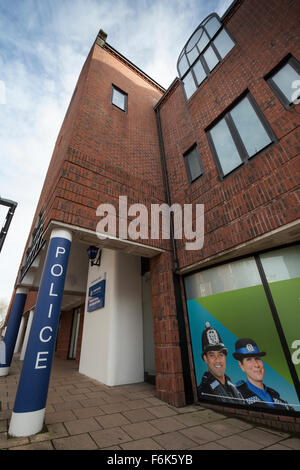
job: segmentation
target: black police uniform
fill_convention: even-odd
[[[266,403],[253,391],[248,387],[246,381],[241,381],[237,383],[237,388],[241,394],[245,401],[245,403],[253,408],[261,408],[270,410],[271,409],[285,411],[293,411],[293,408],[288,405],[287,402],[282,399],[281,398],[278,392],[273,389],[269,387],[265,386],[265,390],[270,396],[273,402],[274,406],[271,406]]]
[[[224,385],[214,376],[209,372],[205,372],[202,377],[202,380],[200,384],[197,389],[198,397],[199,400],[203,399],[207,400],[211,400],[224,403],[239,404],[243,404],[243,399],[241,394],[236,387],[231,381],[229,377],[225,373],[225,383]]]

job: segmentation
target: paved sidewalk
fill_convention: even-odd
[[[157,450],[161,449],[172,450],[256,450],[260,449],[271,450],[300,450],[300,438],[294,435],[254,425],[239,419],[229,417],[201,406],[190,406],[178,408],[168,405],[155,397],[155,386],[144,383],[114,387],[108,387],[79,373],[77,362],[55,359],[52,371],[46,410],[46,431],[33,436],[24,438],[8,438],[7,431],[13,406],[22,363],[15,359],[12,365],[10,375],[6,377],[0,377],[0,449],[23,450],[94,450],[98,449],[113,450]]]

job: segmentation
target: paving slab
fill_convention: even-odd
[[[155,420],[150,421],[150,425],[151,424],[162,432],[164,433],[176,431],[185,428],[185,425],[172,417],[167,417],[163,418],[159,418]]]
[[[0,423],[0,433],[5,432],[7,431],[8,427],[8,420],[1,420]]]
[[[216,441],[220,436],[214,432],[211,431],[202,426],[198,425],[198,426],[193,427],[182,430],[181,429],[181,433],[201,445],[211,441]]]
[[[125,411],[129,409],[129,407],[124,403],[116,403],[112,404],[100,405],[101,410],[103,410],[105,414],[114,413]]]
[[[72,421],[77,418],[76,417],[72,410],[63,410],[65,411],[61,411],[52,413],[46,413],[45,416],[45,421],[46,425],[49,424],[57,423],[62,422]]]
[[[158,418],[166,417],[170,416],[175,415],[178,413],[175,411],[170,407],[166,405],[160,405],[162,406],[158,406],[147,408],[148,411]]]
[[[240,437],[253,441],[259,444],[263,447],[269,446],[278,442],[283,439],[281,437],[273,433],[267,432],[260,429],[253,429],[245,431],[244,430],[241,434],[240,432]]]
[[[27,437],[9,437],[7,432],[5,432],[0,434],[0,449],[6,449],[14,447],[20,445],[28,444],[29,442],[29,438]]]
[[[130,422],[134,423],[138,422],[151,420],[154,418],[153,414],[148,411],[145,409],[138,409],[134,410],[125,411],[122,413]]]
[[[52,442],[56,450],[94,450],[98,448],[96,444],[89,434],[81,434],[73,436],[56,439],[54,438]]]
[[[254,427],[254,424],[247,422],[237,418],[233,418],[227,417],[226,419],[226,423],[230,424],[235,426],[241,430],[245,430],[250,429]]]
[[[70,401],[65,401],[61,403],[57,403],[53,404],[54,409],[58,412],[60,411],[69,410],[73,410],[77,408],[82,408],[81,402],[73,400],[72,399],[71,397]]]
[[[42,432],[32,436],[28,436],[31,443],[39,442],[47,440],[55,439],[56,438],[65,437],[69,435],[67,430],[63,424],[64,423],[53,423],[55,424],[50,424],[46,426],[47,430],[46,432]]]
[[[292,449],[281,444],[277,443],[278,444],[275,444],[271,446],[265,448],[262,450],[277,450],[281,451],[286,450],[292,450]]]
[[[53,446],[51,442],[52,441],[45,441],[41,442],[37,442],[30,444],[21,446],[17,446],[10,449],[11,450],[27,450],[31,451],[34,450],[53,450]]]
[[[149,403],[144,399],[137,399],[133,400],[126,400],[125,402],[127,406],[131,409],[140,409],[144,408],[149,407]]]
[[[282,445],[286,446],[295,450],[300,450],[300,437],[298,438],[291,438],[283,440],[281,442]]]
[[[221,420],[223,421],[217,421],[210,423],[205,423],[204,422],[203,427],[223,437],[226,437],[234,434],[238,434],[242,430],[237,425],[230,423],[226,420]]]
[[[100,424],[102,428],[110,428],[123,426],[129,424],[130,424],[130,422],[125,416],[120,413],[115,413],[111,415],[97,416],[95,417],[96,421]]]
[[[262,449],[264,445],[261,445],[253,441],[246,438],[247,437],[242,437],[238,435],[235,435],[224,438],[223,438],[217,441],[217,443],[231,450],[255,450]]]
[[[162,448],[157,442],[150,438],[144,438],[146,439],[137,440],[122,444],[121,443],[121,448],[124,450],[163,450],[163,446]]]
[[[65,422],[64,425],[70,435],[82,434],[85,433],[98,430],[103,428],[99,425],[99,424],[94,418],[90,417],[91,418],[78,419],[73,421]]]
[[[132,424],[126,425],[121,427],[127,434],[131,436],[132,439],[137,440],[142,438],[151,437],[155,435],[157,435],[161,433],[161,431],[153,426],[148,422],[141,422]]]
[[[189,413],[184,414],[176,415],[175,419],[179,421],[187,426],[195,426],[199,424],[207,423],[220,420],[220,418],[224,418],[226,417],[222,415],[209,410],[203,410],[205,411],[200,410],[200,411]]]
[[[202,445],[193,448],[190,450],[195,450],[195,451],[199,450],[209,451],[220,450],[218,451],[224,450],[228,451],[228,449],[216,442],[209,442]]]
[[[116,428],[111,428],[98,431],[94,431],[90,433],[91,436],[98,446],[101,448],[107,447],[115,445],[119,445],[125,442],[131,441],[132,439],[124,430],[119,427],[114,427]]]
[[[79,419],[93,417],[99,416],[104,414],[104,412],[99,407],[93,406],[95,407],[86,407],[75,409],[73,411],[75,416]]]
[[[182,434],[178,431],[179,432],[174,432],[162,434],[158,436],[153,437],[154,440],[165,449],[170,450],[185,450],[190,449],[196,446],[197,444],[198,443],[190,439],[186,436]]]

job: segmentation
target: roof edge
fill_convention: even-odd
[[[128,65],[132,67],[143,76],[147,79],[146,80],[151,82],[152,84],[158,88],[164,93],[166,92],[166,89],[148,75],[141,69],[123,55],[112,46],[106,42],[104,48],[109,50],[119,57],[121,60],[125,61]]]

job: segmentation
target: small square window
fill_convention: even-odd
[[[112,84],[111,103],[114,105],[125,112],[127,111],[127,94],[118,88],[113,85]]]
[[[185,163],[188,177],[190,183],[194,182],[197,179],[203,174],[203,169],[202,164],[199,153],[196,145],[194,147],[184,154]]]
[[[300,93],[300,65],[295,58],[291,57],[287,59],[279,65],[271,72],[265,78],[277,97],[279,99],[286,109],[288,109],[295,104],[299,103]]]

